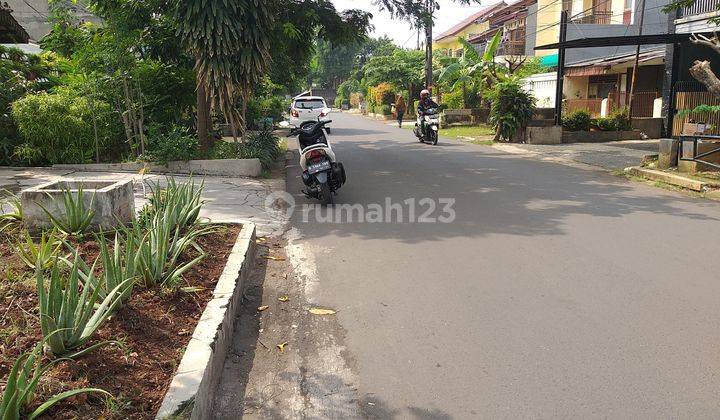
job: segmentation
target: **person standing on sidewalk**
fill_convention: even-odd
[[[396,98],[395,107],[398,123],[400,128],[402,128],[402,123],[404,115],[407,109],[407,106],[402,95],[398,94]]]

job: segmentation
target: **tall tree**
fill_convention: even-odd
[[[373,0],[373,3],[383,9],[388,11],[394,16],[408,21],[418,28],[424,28],[425,34],[425,83],[427,87],[431,87],[433,83],[432,68],[432,31],[434,23],[435,12],[440,8],[439,3],[435,0]],[[459,3],[468,5],[473,2],[480,4],[480,0],[453,0]]]
[[[260,0],[243,0],[235,1],[213,0],[186,0],[178,2],[177,9],[178,33],[192,56],[194,56],[198,90],[198,134],[202,149],[208,149],[212,144],[208,131],[206,113],[208,101],[212,107],[217,105],[233,129],[233,135],[241,118],[235,107],[237,91],[246,91],[258,78],[267,65],[270,27],[272,22],[267,2]]]

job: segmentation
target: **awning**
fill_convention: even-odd
[[[589,59],[566,64],[565,69],[575,68],[598,67],[609,69],[612,66],[634,61],[635,57],[635,53],[623,53],[613,55]],[[650,48],[640,52],[639,58],[639,62],[645,62],[661,58],[664,58],[665,53],[664,48]],[[569,75],[567,69],[565,74]],[[605,73],[597,73],[601,75]]]
[[[567,41],[564,43],[558,43],[543,45],[535,47],[535,50],[549,50],[561,48],[561,46],[567,49],[574,48],[606,47],[617,46],[642,45],[683,43],[689,40],[691,34],[680,33],[674,34],[661,34],[651,35],[629,36],[605,37],[581,38]]]
[[[542,56],[540,59],[540,63],[542,66],[549,67],[556,67],[558,64],[558,54],[552,54],[550,55]]]

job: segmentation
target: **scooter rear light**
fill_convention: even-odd
[[[309,160],[317,159],[322,157],[326,155],[325,154],[323,151],[319,150],[312,150],[306,154],[306,158]]]
[[[291,113],[292,117],[298,118],[299,116],[299,112],[297,110],[293,109],[292,108]]]

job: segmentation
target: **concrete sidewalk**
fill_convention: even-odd
[[[645,156],[657,154],[659,149],[659,140],[633,140],[603,143],[578,143],[554,145],[506,144],[494,144],[495,148],[509,153],[533,155],[540,158],[571,163],[579,163],[598,167],[608,170],[620,170],[628,167],[640,165]]]
[[[266,179],[231,177],[205,177],[204,197],[207,201],[201,212],[201,217],[206,217],[215,222],[237,222],[250,221],[255,222],[259,236],[283,234],[286,221],[265,211],[265,199],[273,192],[285,190],[285,179]],[[128,173],[81,172],[48,168],[13,168],[1,167],[0,172],[0,191],[7,190],[17,194],[23,189],[60,178],[82,178],[96,180],[118,180],[133,179],[136,211],[144,205],[152,183],[165,180],[165,175],[144,175]],[[177,180],[187,180],[188,176],[176,175]]]

